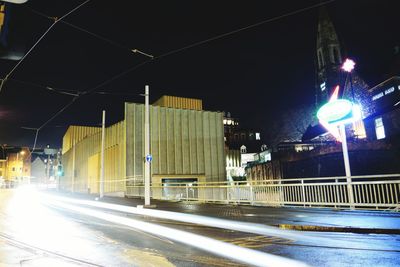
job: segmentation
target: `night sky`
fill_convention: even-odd
[[[322,1],[205,1],[112,1],[92,0],[64,19],[69,23],[112,41],[112,43],[102,40],[62,22],[58,22],[12,74],[0,93],[0,144],[33,146],[34,132],[19,127],[39,127],[71,100],[74,96],[56,93],[43,87],[84,92],[92,89],[116,75],[148,60],[146,56],[132,53],[129,49],[138,49],[156,57],[197,42],[293,11],[320,3]],[[96,89],[107,94],[90,94],[83,96],[40,131],[38,145],[61,146],[62,136],[69,124],[98,125],[101,121],[101,109],[107,110],[107,125],[123,119],[124,102],[143,102],[144,85],[150,85],[151,103],[163,95],[201,98],[205,110],[231,111],[232,116],[240,119],[243,126],[268,132],[268,126],[279,113],[296,106],[314,103],[315,70],[314,66],[318,9],[312,9],[246,30],[156,59]],[[383,81],[394,60],[394,46],[400,45],[399,14],[400,2],[395,0],[344,1],[338,0],[326,5],[328,9],[345,52],[357,62],[356,68],[361,77],[371,86]],[[74,0],[31,0],[23,5],[14,5],[9,30],[9,43],[13,50],[29,49],[54,21],[43,16],[61,17],[84,1]],[[0,78],[4,77],[18,62],[4,59],[0,61]]]

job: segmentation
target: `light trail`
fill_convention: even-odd
[[[110,214],[100,211],[79,207],[73,205],[62,203],[59,201],[55,201],[50,204],[52,205],[77,212],[86,215],[107,221],[131,227],[149,233],[164,237],[185,244],[189,245],[208,252],[248,264],[259,266],[283,267],[294,266],[303,267],[308,266],[307,264],[294,260],[241,247],[206,237],[191,233],[137,220]]]
[[[200,225],[243,232],[268,236],[272,236],[305,242],[309,244],[323,244],[330,243],[333,247],[342,248],[345,244],[347,248],[358,249],[364,244],[358,242],[343,240],[334,240],[329,238],[314,236],[318,233],[306,233],[293,230],[281,229],[277,227],[262,224],[252,223],[222,219],[198,215],[150,209],[132,207],[121,205],[88,200],[75,199],[66,197],[55,196],[44,194],[44,197],[48,199],[45,203],[51,203],[51,200],[59,201],[105,209],[137,215],[143,215],[158,218],[195,224]]]
[[[326,239],[315,237],[311,237],[304,234],[305,233],[300,234],[296,231],[280,229],[276,227],[260,224],[228,220],[198,215],[189,214],[174,212],[141,208],[127,206],[100,202],[95,201],[74,199],[65,197],[53,196],[47,195],[44,197],[51,199],[66,202],[83,205],[100,208],[117,211],[138,215],[144,215],[158,218],[190,223],[219,228],[243,232],[255,234],[273,236],[295,240],[309,241],[316,242],[314,241],[326,242]],[[47,203],[51,203],[49,200]]]

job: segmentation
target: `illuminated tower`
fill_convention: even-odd
[[[340,44],[333,24],[329,17],[328,13],[325,7],[322,7],[319,11],[319,17],[317,34],[316,57],[316,73],[317,77],[316,82],[316,107],[320,107],[327,102],[335,87],[339,85],[342,89],[344,84],[343,73],[341,73],[340,69],[342,62],[342,53]]]

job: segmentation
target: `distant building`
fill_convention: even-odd
[[[35,156],[37,157],[32,157],[34,158],[31,164],[31,182],[34,183],[42,183],[44,182],[47,175],[46,168],[46,164],[43,159],[39,156]]]
[[[0,176],[5,184],[12,186],[23,183],[29,183],[30,181],[31,170],[30,153],[29,148],[25,147],[20,147],[2,146],[0,150]]]
[[[150,105],[151,154],[153,158],[151,163],[152,183],[160,185],[172,182],[196,182],[222,181],[226,180],[224,153],[223,113],[198,110],[194,107],[200,108],[197,104],[192,108],[189,100],[179,97],[173,105],[191,109],[165,107],[165,99],[156,101],[157,105]],[[105,139],[105,192],[129,192],[129,185],[143,185],[144,157],[144,104],[125,103],[125,120],[106,128]],[[71,191],[97,193],[99,189],[101,128],[97,127],[70,126],[64,136],[63,141],[63,156],[64,176],[61,182],[63,188]],[[199,103],[197,100],[192,103]]]
[[[225,146],[226,162],[227,180],[244,179],[246,175],[245,170],[248,162],[258,161],[257,153],[267,149],[265,144],[262,143],[260,131],[256,131],[249,129],[243,129],[240,124],[238,118],[233,118],[229,112],[226,112],[223,120],[224,128],[224,134]]]
[[[391,71],[392,77],[371,88],[354,72],[350,74],[342,71],[341,66],[345,58],[346,53],[343,49],[333,24],[325,7],[319,10],[319,16],[316,47],[316,71],[315,104],[317,109],[327,102],[336,86],[340,87],[339,97],[348,99],[362,107],[363,121],[346,125],[350,163],[353,175],[359,175],[389,173],[398,173],[399,167],[400,129],[400,66],[399,48],[395,46],[395,63]],[[272,161],[264,163],[253,162],[246,167],[246,174],[248,179],[255,180],[302,177],[339,176],[344,175],[343,156],[340,144],[321,124],[317,123],[309,126],[303,135],[301,142],[285,142],[279,143],[277,153],[272,153]]]

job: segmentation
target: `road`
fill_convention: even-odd
[[[127,212],[54,199],[54,194],[49,197],[23,190],[0,190],[0,266],[247,266],[251,264],[236,260],[198,247],[199,245],[212,246],[205,241],[197,242],[195,238],[178,241],[173,237],[162,236],[176,230],[180,230],[232,244],[255,251],[276,255],[306,263],[312,266],[398,266],[400,262],[400,236],[383,234],[361,234],[322,232],[304,233],[304,238],[292,238],[278,237],[274,234],[264,235],[213,227],[151,216],[134,214]],[[348,214],[350,224],[359,221],[364,226],[373,227],[381,223],[387,227],[398,228],[398,215],[394,216],[390,213],[381,213],[383,220],[377,217],[380,213],[364,213],[358,217],[349,212],[334,213],[327,211],[290,210],[286,215],[277,209],[267,214],[263,208],[179,203],[175,204],[159,202],[156,210],[176,210],[178,206],[186,214],[198,214],[227,219],[232,222],[242,221],[253,223],[273,224],[290,221],[297,223],[302,222],[341,225],[340,219]],[[128,204],[139,200],[110,199],[109,202]],[[156,233],[156,226],[164,226],[169,228],[163,233]],[[124,219],[127,223],[136,222],[133,226],[124,225]],[[144,229],[140,228],[140,222],[147,223]]]

